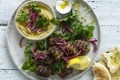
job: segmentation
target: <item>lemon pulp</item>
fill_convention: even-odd
[[[91,63],[91,59],[87,56],[78,56],[78,57],[71,59],[70,60],[68,64],[67,63],[67,68],[71,67],[77,70],[83,70],[87,68],[90,64]]]

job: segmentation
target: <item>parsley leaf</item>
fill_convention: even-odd
[[[67,65],[68,64],[64,61],[54,61],[54,64],[53,62],[51,66],[52,72],[52,74],[56,74],[61,72],[63,69],[64,71],[64,69]]]
[[[41,14],[39,18],[37,18],[36,25],[38,27],[47,27],[49,24],[49,20],[47,20],[45,16]]]
[[[31,2],[30,4],[29,2],[29,7],[33,7],[31,8],[36,7],[37,7],[37,4],[33,2]]]
[[[30,72],[34,72],[36,68],[36,64],[35,66],[34,61],[32,54],[32,49],[33,45],[31,44],[29,45],[25,48],[24,54],[26,58],[23,65],[22,66],[22,70],[29,70]]]
[[[36,3],[32,2],[30,4],[29,2],[29,7],[32,8],[33,11],[37,12],[41,12],[41,11],[40,7],[39,9]]]
[[[77,11],[74,15],[71,11],[66,17],[61,19],[57,19],[59,23],[61,26],[68,25],[73,31],[73,33],[67,32],[63,35],[63,38],[66,40],[74,41],[74,40],[82,38],[79,36],[84,35],[86,38],[91,39],[89,38],[93,37],[94,26],[88,26],[90,25],[83,26],[82,22],[78,19],[79,14]],[[55,22],[55,19],[54,20]]]
[[[94,26],[89,26],[87,25],[83,27],[83,35],[89,39],[93,36],[93,34]]]
[[[39,50],[44,51],[45,49],[45,40],[42,40],[37,43]]]
[[[16,20],[22,22],[24,22],[28,20],[29,19],[28,14],[23,11],[20,13],[19,13]]]
[[[41,9],[37,7],[32,8],[32,10],[36,12],[41,12]]]

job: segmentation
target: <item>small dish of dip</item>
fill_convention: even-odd
[[[56,18],[55,14],[51,7],[47,4],[40,1],[26,1],[28,2],[24,2],[18,9],[15,16],[15,24],[18,31],[21,35],[27,39],[32,40],[39,40],[43,39],[47,37],[51,34],[53,33],[56,28],[56,26],[51,22],[52,18]]]

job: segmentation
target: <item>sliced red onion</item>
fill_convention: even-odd
[[[36,21],[39,16],[40,16],[39,13],[32,11],[32,9],[30,9],[29,12],[30,12],[29,15],[30,21],[26,22],[26,26],[32,31],[30,32],[35,32],[39,29],[37,28],[36,28],[35,24],[36,26]]]
[[[97,42],[97,39],[93,38],[92,38],[88,41],[91,42]]]
[[[30,14],[29,12],[29,18],[31,18],[33,13],[32,10],[32,9],[29,10]]]
[[[55,38],[54,40],[53,38],[54,43],[64,52],[66,56],[68,56],[68,52],[65,51],[63,47],[57,44],[58,43]]]
[[[67,42],[64,40],[59,40],[59,42],[63,43]]]
[[[39,17],[39,14],[37,12],[33,12],[31,8],[29,11],[30,13],[29,14],[29,18],[34,21],[36,21],[37,17]]]
[[[97,44],[94,42],[90,42],[92,43],[94,48],[94,52],[96,52],[97,48]]]
[[[70,32],[73,33],[73,30],[69,27],[67,26],[69,25],[66,25],[62,26]]]
[[[62,32],[64,35],[65,31],[65,28],[62,28]]]
[[[66,57],[62,57],[62,58],[65,62],[69,63],[69,59]]]
[[[39,48],[35,47],[33,52],[35,53],[38,49]]]
[[[31,26],[31,25],[30,21],[28,21],[27,20],[26,25],[29,29]]]
[[[89,41],[89,39],[87,39],[83,34],[82,37],[85,41]]]
[[[71,59],[76,57],[80,55],[81,51],[81,49],[79,52],[74,55],[70,56],[68,56],[68,59]]]
[[[57,46],[66,54],[64,55],[68,56],[68,52],[65,50],[64,49],[62,46]]]
[[[84,39],[84,40],[89,42],[92,43],[94,48],[93,51],[96,52],[97,48],[97,43],[96,45],[97,39],[93,38],[90,39],[90,40],[86,38],[86,37],[82,35],[82,36]]]
[[[65,42],[63,43],[56,43],[56,45],[64,46],[65,45],[69,44],[69,42]]]
[[[97,43],[96,45],[97,40],[94,38],[92,38],[88,41],[92,43],[94,48],[94,52],[96,52],[97,48]]]
[[[48,57],[47,52],[43,51],[37,51],[35,55],[34,54],[34,59],[35,63],[38,59],[46,59]]]
[[[23,36],[19,41],[19,45],[21,49],[22,47],[22,42],[24,38]]]
[[[57,41],[56,38],[55,40],[54,38],[53,40],[56,45]]]
[[[35,28],[35,26],[33,24],[31,28],[30,27],[31,33]]]
[[[35,28],[31,30],[32,33],[36,32],[38,29],[36,26]]]

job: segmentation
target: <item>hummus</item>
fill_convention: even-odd
[[[55,28],[55,25],[50,22],[49,21],[49,26],[48,24],[47,29],[41,28],[40,28],[35,32],[31,32],[31,30],[26,26],[25,22],[21,22],[16,20],[16,25],[24,35],[25,36],[31,38],[35,38],[33,39],[37,38],[41,38],[42,39],[46,37],[52,33]],[[38,9],[39,7],[41,11],[38,13],[43,15],[47,18],[45,19],[51,20],[54,16],[55,15],[51,12],[53,11],[49,9],[47,5],[47,8],[46,6],[42,6],[40,2],[40,5],[38,1],[38,4],[37,2],[33,2],[36,3]],[[18,10],[18,12],[17,17],[19,13],[25,10],[29,13],[29,6],[28,8],[29,3],[26,4]]]

